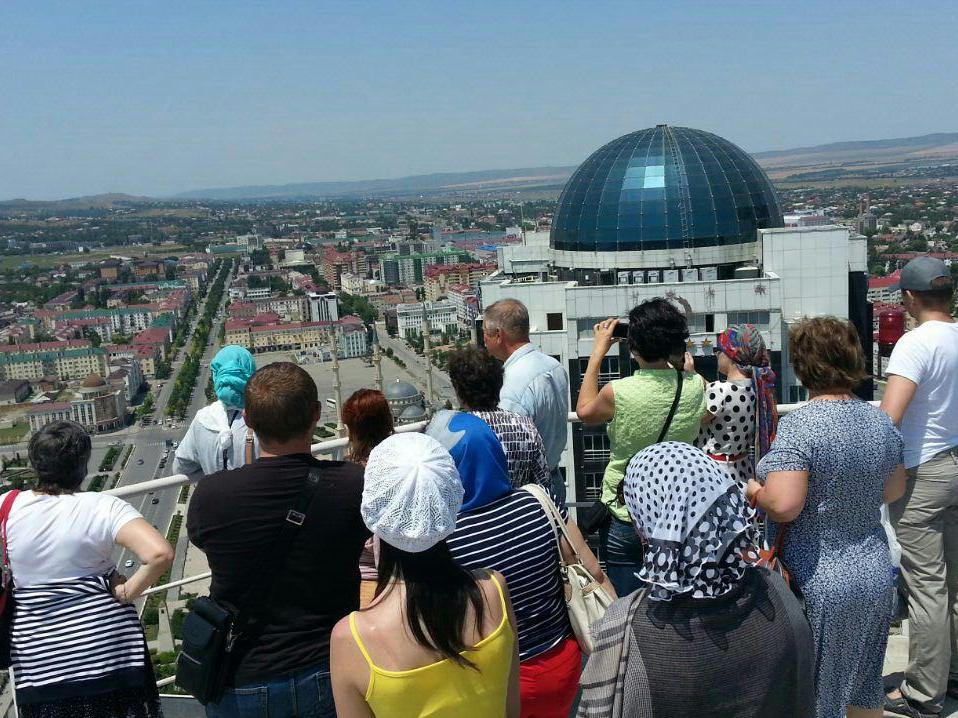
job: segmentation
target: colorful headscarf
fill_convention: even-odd
[[[244,407],[244,394],[246,385],[256,370],[255,360],[249,351],[242,347],[234,345],[227,345],[217,352],[210,365],[211,374],[216,395],[227,407],[239,409]]]
[[[751,377],[754,383],[757,400],[756,434],[758,445],[759,457],[764,456],[775,437],[778,420],[778,416],[775,392],[775,373],[770,366],[768,353],[763,339],[757,328],[751,324],[729,326],[718,338],[718,346],[744,374]]]
[[[743,556],[755,545],[757,537],[752,518],[754,514],[734,480],[713,460],[691,445],[679,442],[665,442],[647,447],[632,458],[627,468],[624,483],[625,502],[637,533],[648,541],[639,578],[651,585],[650,599],[667,600],[683,595],[699,598],[712,598],[725,594],[739,582],[750,565]]]
[[[435,439],[448,450],[454,460],[464,487],[464,494],[461,511],[465,512],[484,506],[509,493],[513,490],[508,471],[508,463],[500,441],[489,425],[474,415],[455,411],[445,410],[436,413],[424,432]]]

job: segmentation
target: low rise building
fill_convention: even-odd
[[[458,325],[455,306],[449,301],[434,302],[428,301],[426,302],[396,305],[397,330],[400,337],[408,338],[414,335],[421,335],[424,331],[425,320],[427,317],[431,334],[438,334],[457,329]]]
[[[15,379],[0,382],[0,405],[9,405],[21,403],[27,399],[31,393],[30,382],[23,380]]]
[[[94,348],[87,340],[77,340],[85,342],[86,346],[69,346],[75,342],[53,342],[42,345],[24,345],[28,346],[45,346],[41,349],[21,351],[0,351],[0,380],[8,379],[33,380],[51,376],[66,381],[94,374],[105,374],[107,367],[107,354],[102,348]]]
[[[71,420],[80,424],[90,433],[100,433],[117,430],[125,426],[127,403],[124,390],[111,387],[102,376],[91,374],[79,387],[70,394],[68,400],[39,404],[28,411],[31,430],[36,431],[52,421]]]

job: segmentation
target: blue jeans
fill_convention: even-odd
[[[219,703],[206,705],[206,718],[337,718],[331,685],[329,666],[317,667],[264,682],[228,688]]]
[[[565,503],[567,495],[567,490],[565,482],[561,472],[558,468],[554,468],[551,473],[553,490],[559,506]]]
[[[635,574],[641,569],[644,552],[641,541],[632,524],[612,517],[610,525],[600,531],[600,543],[599,547],[600,559],[604,562],[606,573],[618,596],[623,597],[640,588],[644,584]]]

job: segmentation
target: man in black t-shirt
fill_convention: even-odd
[[[234,607],[259,579],[270,550],[313,467],[321,468],[321,477],[305,519],[276,578],[263,615],[262,628],[247,643],[240,642],[228,689],[219,703],[206,706],[207,716],[229,718],[244,715],[249,706],[267,703],[270,716],[335,717],[335,710],[329,678],[329,637],[335,622],[358,607],[359,581],[358,557],[369,534],[359,514],[364,475],[360,466],[346,462],[318,461],[310,453],[311,439],[321,412],[315,383],[303,369],[291,363],[276,363],[257,370],[245,388],[245,420],[258,439],[261,457],[252,464],[230,471],[218,472],[201,479],[192,496],[187,516],[187,529],[191,542],[206,553],[212,573],[211,596]]]

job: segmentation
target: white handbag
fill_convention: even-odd
[[[584,566],[578,553],[566,530],[565,524],[549,494],[538,484],[528,484],[521,488],[534,496],[542,506],[552,525],[559,549],[560,572],[563,580],[566,606],[570,622],[581,650],[587,655],[591,654],[594,646],[592,626],[604,616],[613,599]],[[561,550],[561,537],[565,538],[575,555],[575,563],[566,563]]]

